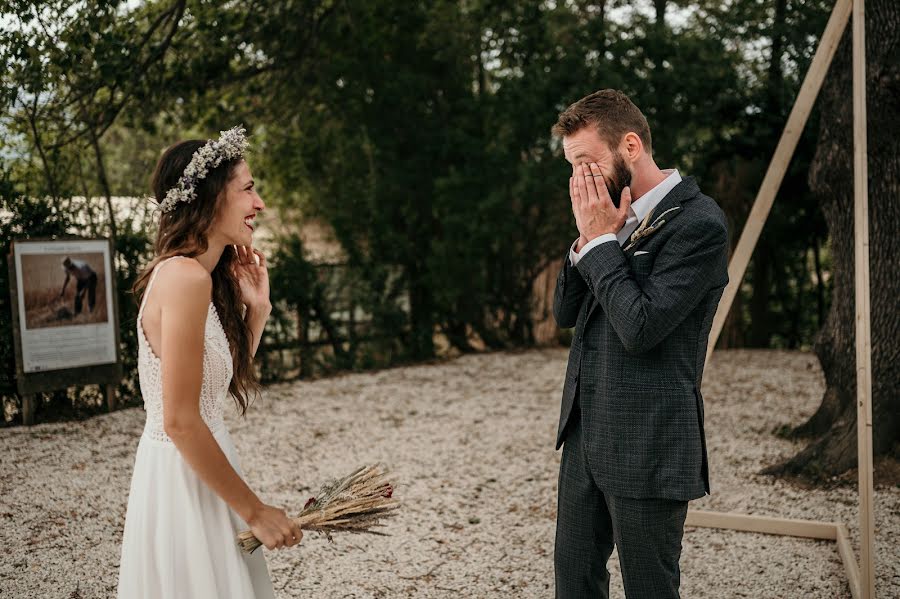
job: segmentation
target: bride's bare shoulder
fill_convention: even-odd
[[[178,302],[189,300],[209,302],[212,285],[212,278],[209,272],[195,259],[186,257],[182,257],[171,260],[162,266],[157,274],[155,285],[160,288],[162,296]],[[170,303],[165,301],[161,303]]]

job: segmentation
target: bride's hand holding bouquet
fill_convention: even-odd
[[[269,550],[287,548],[299,544],[303,536],[300,526],[290,518],[283,509],[262,503],[260,503],[249,515],[247,522],[254,537]]]

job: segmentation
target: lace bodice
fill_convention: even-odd
[[[202,418],[213,434],[224,426],[223,413],[228,397],[228,390],[233,372],[233,363],[227,338],[214,304],[210,301],[205,330],[202,381],[200,396],[200,412]],[[163,427],[162,377],[160,360],[153,351],[145,335],[142,324],[142,314],[158,271],[165,264],[175,258],[187,258],[182,256],[173,256],[156,265],[144,293],[137,319],[138,351],[138,367],[140,387],[144,402],[144,407],[147,413],[144,434],[158,441],[171,442]]]

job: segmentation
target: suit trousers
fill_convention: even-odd
[[[609,573],[606,566],[614,546],[617,547],[626,597],[630,599],[663,599],[679,597],[680,576],[679,561],[688,502],[653,498],[638,499],[616,496],[601,490],[592,476],[584,449],[582,422],[577,401],[567,425],[559,475],[557,525],[554,556],[555,566],[556,598],[564,599],[609,597]]]

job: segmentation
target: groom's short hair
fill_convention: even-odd
[[[647,119],[632,101],[622,91],[611,89],[602,89],[582,98],[568,107],[560,114],[557,122],[552,128],[552,134],[561,138],[572,135],[589,126],[595,126],[601,139],[609,145],[615,151],[625,134],[633,132],[639,136],[648,154],[652,154],[651,134]]]

